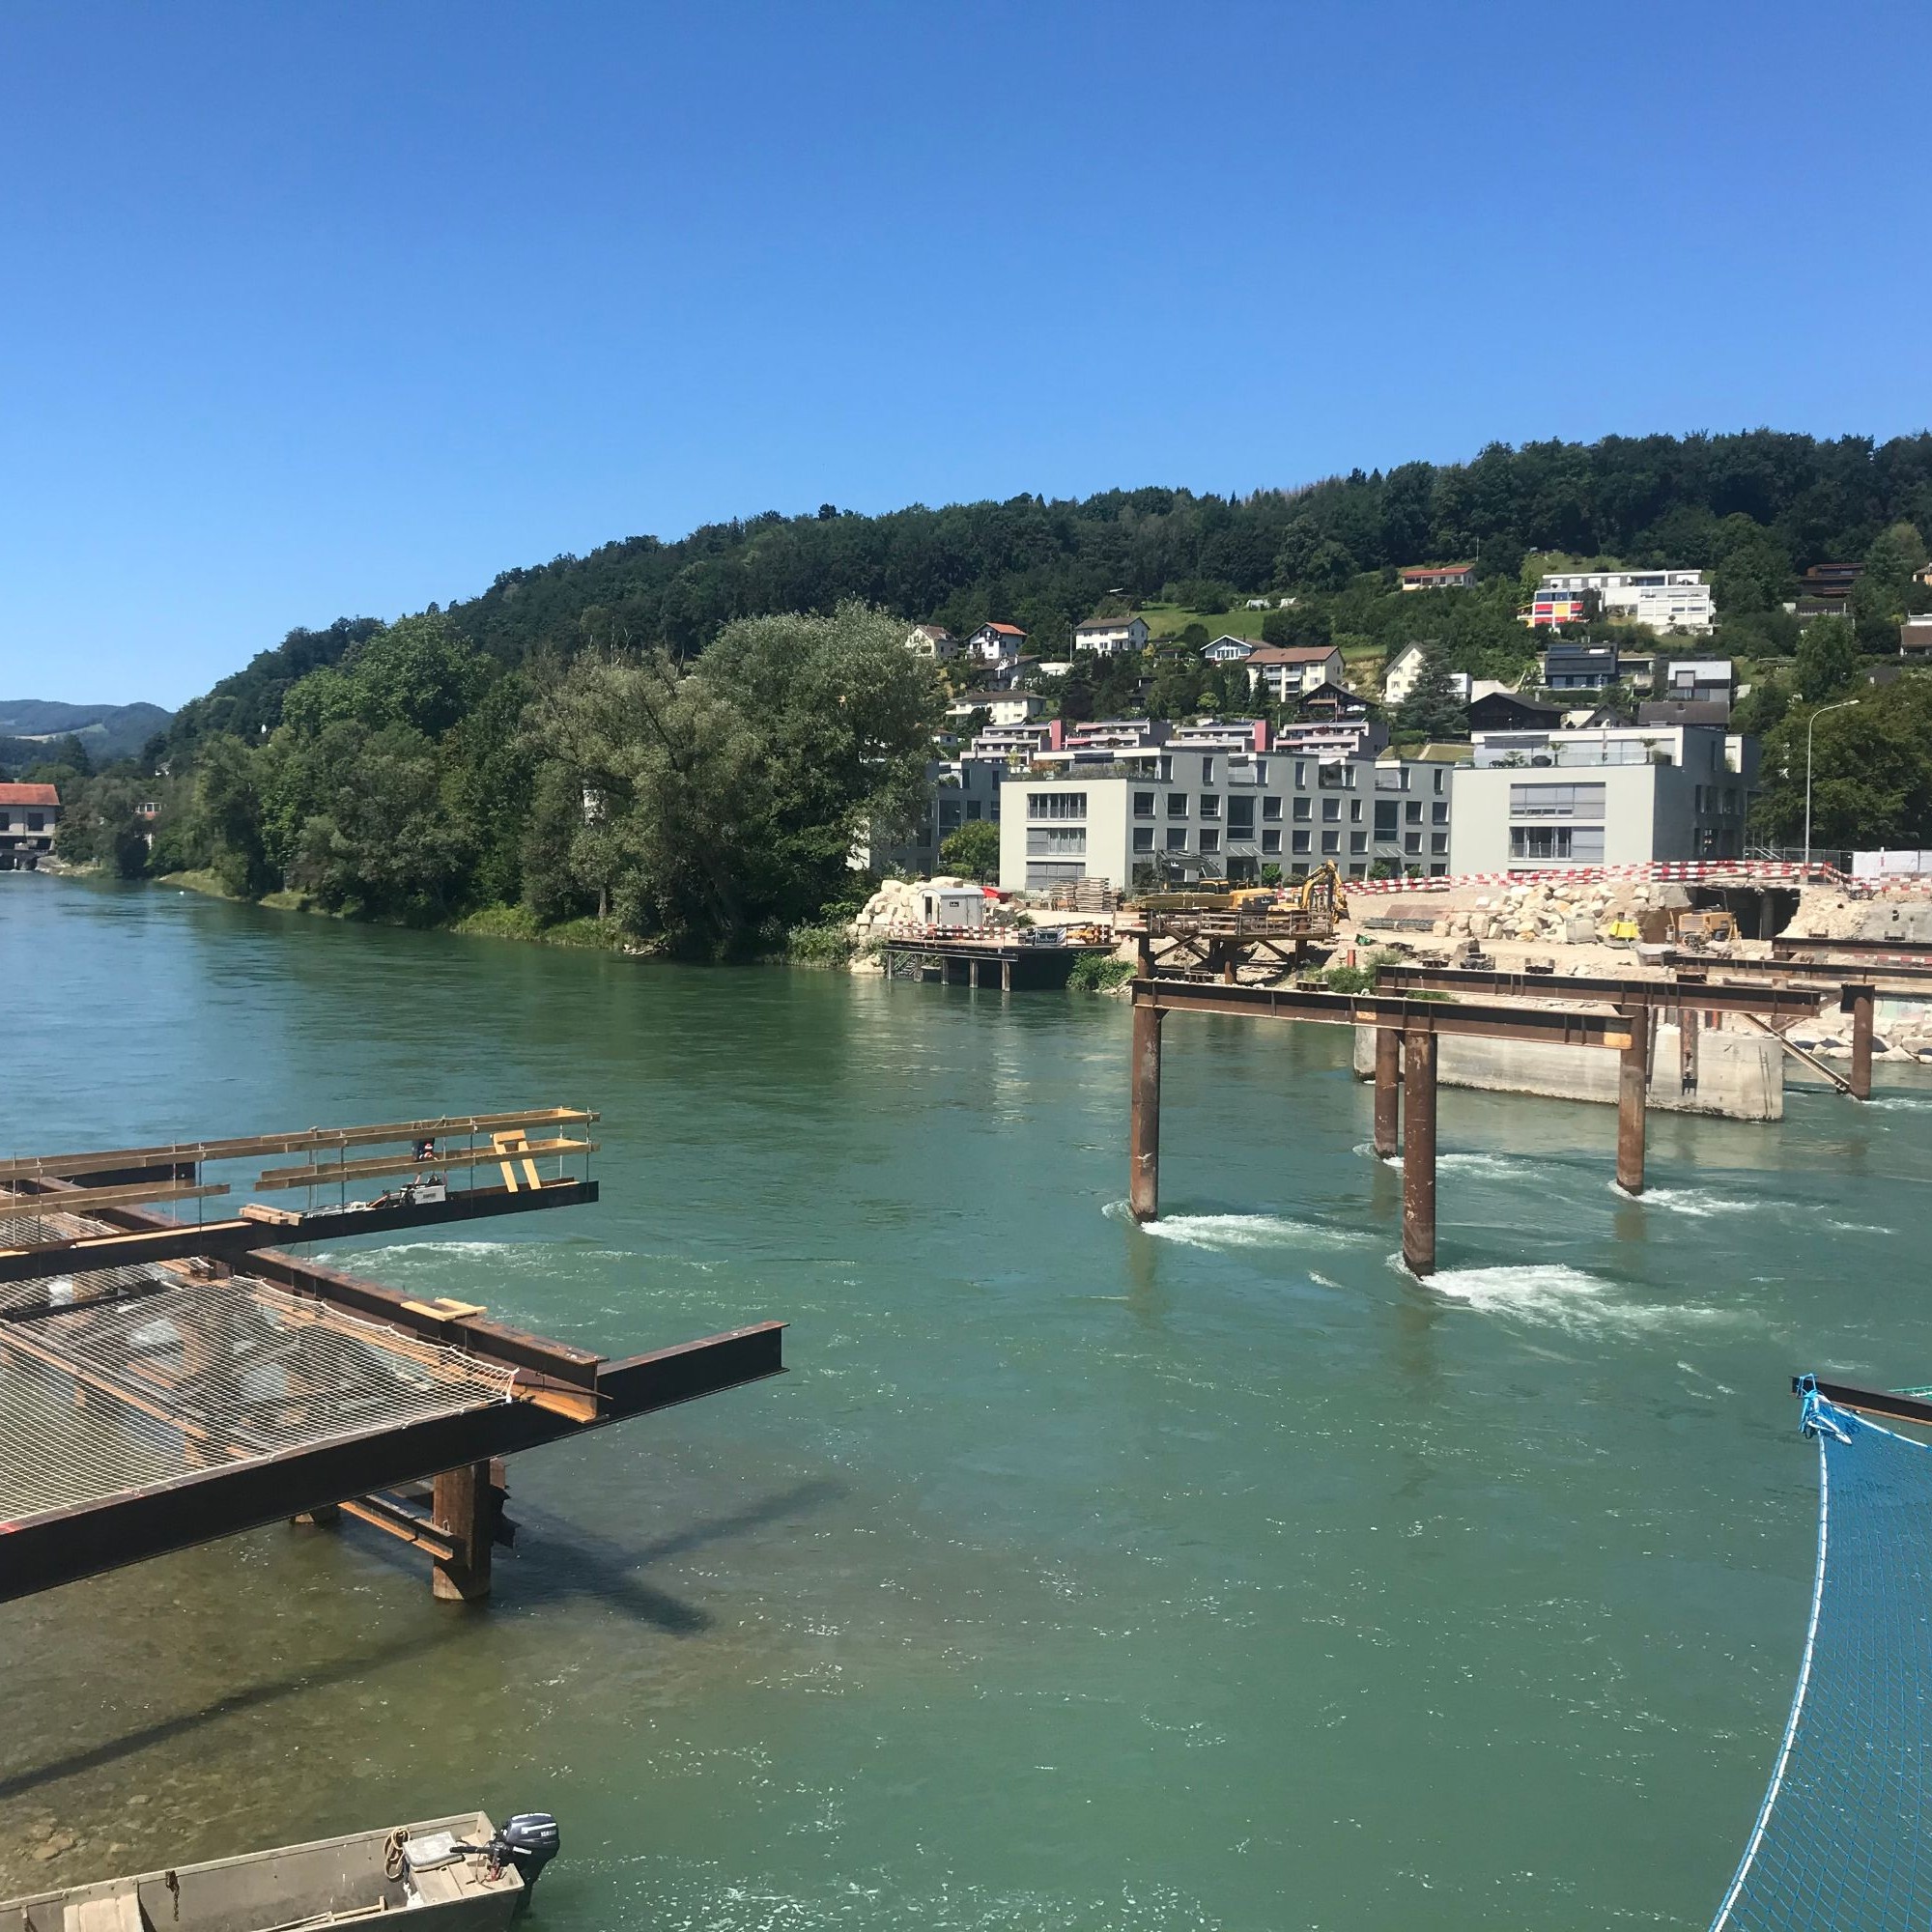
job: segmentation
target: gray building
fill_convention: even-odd
[[[1456,772],[1452,869],[1458,873],[1533,872],[1565,867],[1744,857],[1747,820],[1757,774],[1757,742],[1713,725],[1677,724],[1665,726],[1476,735],[1474,764]]]
[[[1437,763],[1390,759],[1321,759],[1290,753],[1169,747],[1144,770],[1110,766],[1052,778],[1037,771],[1009,777],[1001,823],[1001,887],[1047,892],[1083,878],[1101,878],[1120,891],[1142,885],[1255,881],[1268,866],[1293,878],[1331,859],[1346,877],[1364,878],[1378,867],[1440,876],[1450,866],[1452,770]]]
[[[910,826],[889,827],[874,823],[869,836],[852,854],[853,867],[911,877],[930,876],[941,868],[937,850],[947,837],[967,823],[1000,820],[1002,783],[1009,776],[1009,767],[1001,760],[971,758],[929,761],[926,767],[926,787],[919,822]]]

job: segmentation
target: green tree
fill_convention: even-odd
[[[1407,696],[1398,705],[1394,721],[1396,732],[1405,738],[1448,739],[1467,736],[1468,721],[1466,701],[1457,696],[1451,683],[1452,671],[1439,645],[1425,646],[1422,661]]]
[[[1861,679],[1863,668],[1857,638],[1851,625],[1844,618],[1825,617],[1813,620],[1804,631],[1798,647],[1796,666],[1796,694],[1807,704],[1817,704],[1853,688]]]
[[[1812,731],[1812,819],[1814,843],[1825,847],[1932,846],[1932,681],[1908,677],[1865,695],[1857,705],[1818,717]],[[1772,838],[1788,841],[1801,835],[1804,823],[1806,727],[1814,707],[1795,708],[1765,739],[1755,823]]]
[[[1000,864],[1000,833],[997,825],[984,820],[964,823],[941,841],[938,856],[942,868],[950,873],[986,883],[997,879]]]

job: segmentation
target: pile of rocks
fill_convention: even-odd
[[[1781,937],[1828,939],[1891,939],[1908,944],[1932,944],[1932,906],[1922,881],[1912,881],[1886,887],[1875,895],[1854,897],[1840,888],[1807,887]]]
[[[977,890],[972,881],[944,874],[928,880],[889,879],[874,893],[852,922],[850,928],[855,939],[881,938],[895,930],[921,929],[925,925],[923,894],[933,889]]]
[[[1621,879],[1595,881],[1527,881],[1476,896],[1468,908],[1444,909],[1435,930],[1447,937],[1583,945],[1609,939],[1612,924],[1635,921],[1641,912],[1689,906],[1689,895],[1681,885]]]

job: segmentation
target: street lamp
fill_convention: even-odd
[[[1857,705],[1861,700],[1852,698],[1833,704],[1825,705],[1813,712],[1807,723],[1806,741],[1806,768],[1804,812],[1804,878],[1808,878],[1811,857],[1812,734],[1817,719],[1829,712]]]

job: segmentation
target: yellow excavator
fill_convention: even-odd
[[[1333,861],[1325,861],[1298,883],[1292,882],[1279,887],[1253,887],[1237,889],[1229,895],[1230,909],[1237,911],[1247,908],[1262,910],[1272,906],[1326,915],[1333,922],[1348,917],[1348,904],[1339,869]]]

